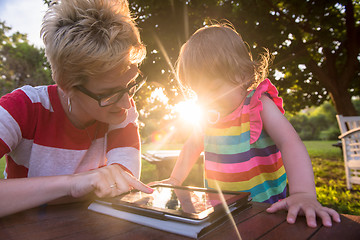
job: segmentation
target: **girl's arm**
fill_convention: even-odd
[[[0,180],[0,217],[11,214],[47,203],[51,201],[59,198],[68,196],[78,198],[85,196],[90,193],[94,193],[99,197],[113,197],[127,191],[132,187],[148,193],[152,192],[152,189],[148,187],[131,175],[123,170],[120,166],[114,165],[109,166],[90,171],[72,175],[41,177],[10,179],[4,179]]]
[[[336,211],[322,206],[317,200],[312,166],[310,158],[304,145],[295,130],[290,123],[280,111],[273,101],[268,97],[263,95],[260,99],[263,105],[263,109],[260,114],[266,131],[275,143],[281,152],[284,165],[287,173],[288,179],[290,196],[283,200],[272,205],[268,210],[268,212],[274,212],[281,209],[287,209],[288,211],[287,221],[290,223],[294,223],[298,214],[305,214],[308,226],[312,227],[316,227],[316,215],[322,218],[322,221],[325,226],[331,226],[331,216],[335,222],[340,222],[340,216]]]
[[[181,185],[186,178],[199,157],[203,149],[203,138],[202,134],[197,133],[193,133],[184,145],[176,162],[172,172],[170,178],[160,181],[149,183],[150,186],[155,184],[162,183],[174,185]]]

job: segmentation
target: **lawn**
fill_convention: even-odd
[[[360,185],[354,187],[354,190],[350,191],[346,188],[344,168],[343,163],[341,149],[331,146],[336,141],[304,141],[312,161],[318,198],[318,200],[324,205],[336,209],[338,212],[356,215],[360,215]],[[156,169],[155,165],[153,165],[143,160],[142,163],[142,175],[141,180],[146,183],[157,180]],[[185,183],[191,183],[193,178],[199,178],[198,168],[194,168]],[[146,144],[142,148],[143,153],[148,150],[159,149],[156,145]],[[182,145],[167,145],[160,148],[169,150],[174,149],[180,149]],[[1,175],[3,178],[4,161],[4,157],[0,161],[0,169]]]
[[[343,162],[342,153],[339,148],[329,147],[334,142],[325,142],[310,141],[305,143],[312,161],[318,199],[322,204],[335,209],[341,213],[346,213],[356,215],[360,215],[360,185],[353,185],[353,190],[349,191],[346,187],[345,176],[345,172]]]

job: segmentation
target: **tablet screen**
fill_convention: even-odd
[[[131,192],[117,197],[118,203],[126,203],[131,205],[165,212],[180,216],[197,219],[202,219],[206,217],[217,209],[222,207],[220,195],[214,191],[204,191],[203,189],[195,190],[197,189],[180,188],[168,186],[154,186],[154,193],[148,194],[137,191]],[[244,198],[243,202],[247,202],[248,193],[238,193],[228,194],[224,193],[223,196],[228,206],[240,200]]]

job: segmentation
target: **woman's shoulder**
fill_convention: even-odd
[[[51,99],[55,99],[54,98],[57,93],[57,86],[55,85],[51,85],[47,86],[38,86],[34,87],[30,86],[25,86],[20,89],[24,91],[31,101],[33,103],[37,103],[42,105],[42,107],[50,111],[54,111],[53,106]]]
[[[45,86],[34,86],[26,85],[12,91],[11,93],[5,95],[5,96],[19,98],[23,98],[25,97],[29,99],[32,103],[40,102],[45,99],[49,99],[49,92],[51,88],[55,88],[56,90],[56,85]]]
[[[38,86],[34,87],[32,86],[26,85],[14,90],[10,93],[3,96],[0,101],[2,107],[11,112],[22,112],[26,111],[27,112],[35,110],[39,106],[48,111],[53,112],[54,110],[51,99],[54,98],[54,95],[57,94],[57,89],[56,85],[44,86]]]

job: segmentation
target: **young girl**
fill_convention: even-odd
[[[170,177],[162,182],[180,186],[203,150],[205,154],[205,186],[209,188],[215,188],[217,184],[222,190],[243,191],[251,192],[253,201],[273,203],[266,211],[272,213],[282,209],[288,209],[287,222],[294,223],[298,214],[306,214],[308,227],[316,227],[316,216],[322,217],[322,224],[328,227],[332,225],[331,217],[335,222],[340,222],[339,214],[333,210],[322,206],[317,200],[311,162],[305,147],[291,125],[283,115],[282,99],[278,97],[278,92],[274,86],[266,77],[269,57],[268,53],[262,55],[260,62],[253,61],[251,54],[241,37],[233,28],[220,24],[199,29],[181,48],[177,68],[178,77],[182,86],[189,88],[196,92],[199,102],[203,104],[208,113],[208,120],[203,129],[194,134],[188,139],[183,148]],[[288,179],[290,196],[286,198],[286,183]]]

